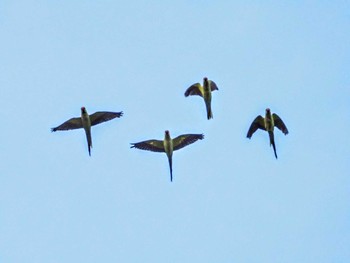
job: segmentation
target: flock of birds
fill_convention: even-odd
[[[172,139],[168,130],[166,130],[164,140],[157,140],[153,139],[131,144],[131,148],[134,148],[156,152],[165,152],[168,158],[170,173],[170,180],[172,181],[173,177],[172,172],[172,156],[173,152],[204,138],[204,134],[184,134]],[[52,132],[64,130],[68,130],[84,128],[86,135],[89,155],[91,156],[92,141],[91,134],[91,126],[93,126],[122,116],[124,112],[96,112],[90,115],[86,111],[85,107],[81,107],[81,117],[72,118],[60,125],[51,129]],[[269,135],[270,143],[273,147],[275,157],[277,158],[276,148],[274,138],[274,127],[278,127],[286,136],[288,133],[288,129],[280,117],[276,113],[271,114],[270,108],[266,109],[265,117],[257,116],[252,123],[248,131],[247,136],[250,139],[257,129],[261,129],[267,131]],[[209,121],[213,116],[211,108],[212,91],[219,90],[215,82],[205,77],[203,80],[203,85],[196,83],[189,87],[184,94],[186,97],[194,95],[201,96],[204,100],[206,106],[207,118]]]

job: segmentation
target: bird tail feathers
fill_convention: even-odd
[[[87,139],[88,147],[89,156],[91,156],[92,141],[91,135],[91,131],[86,131],[86,135]]]
[[[170,158],[172,157],[168,158],[170,171],[170,175],[171,183],[173,179],[172,172],[172,158]]]
[[[274,138],[274,133],[271,131],[267,132],[269,133],[270,143],[270,147],[272,144],[274,152],[276,159],[278,158],[277,156],[275,143]]]
[[[213,113],[212,112],[210,103],[206,103],[207,114],[207,118],[208,120],[213,118]]]

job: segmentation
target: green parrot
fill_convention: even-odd
[[[210,80],[209,81],[207,77],[204,77],[203,82],[203,87],[200,83],[196,83],[190,86],[186,91],[184,95],[187,97],[191,95],[198,95],[202,97],[203,97],[206,106],[207,114],[207,118],[208,120],[212,118],[213,118],[213,116],[211,108],[211,102],[212,94],[211,96],[212,91],[217,90],[218,90],[218,88],[214,81]]]
[[[81,107],[81,117],[73,118],[72,118],[60,125],[56,127],[51,129],[52,132],[54,132],[62,130],[70,130],[75,129],[84,128],[86,135],[88,146],[89,157],[91,155],[92,142],[91,135],[91,126],[92,126],[117,118],[121,117],[123,114],[123,112],[96,112],[90,115],[86,111],[85,107]]]
[[[288,130],[286,126],[280,117],[276,114],[271,114],[271,112],[269,108],[267,108],[266,111],[265,118],[264,118],[260,115],[255,118],[250,127],[247,134],[247,138],[251,138],[253,134],[257,129],[261,129],[267,131],[269,135],[270,141],[270,147],[272,144],[274,151],[274,153],[277,160],[277,156],[274,138],[274,128],[275,126],[279,129],[286,135],[288,134]]]
[[[131,143],[132,146],[129,148],[134,148],[156,152],[165,152],[167,156],[169,164],[170,170],[170,177],[171,181],[173,180],[172,171],[172,157],[173,151],[180,149],[186,146],[204,138],[204,134],[187,134],[181,135],[171,140],[170,134],[168,130],[166,130],[164,140],[153,140],[155,139],[140,142],[136,143]]]

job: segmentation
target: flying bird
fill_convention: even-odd
[[[207,77],[204,77],[203,82],[203,87],[200,83],[196,83],[190,86],[186,91],[184,95],[187,97],[192,95],[196,95],[201,96],[204,100],[206,106],[207,114],[207,118],[208,120],[212,118],[213,118],[213,116],[211,108],[211,102],[212,94],[211,96],[212,91],[217,90],[218,90],[218,88],[214,81],[210,80],[209,81]]]
[[[274,128],[275,126],[279,129],[286,135],[288,134],[288,130],[286,126],[280,117],[276,114],[275,113],[271,114],[271,110],[267,107],[265,115],[265,119],[260,115],[255,118],[250,127],[247,134],[247,138],[251,138],[254,133],[257,129],[261,129],[267,131],[269,135],[270,141],[270,147],[272,144],[274,151],[275,156],[277,160],[277,157],[276,148],[274,138]]]
[[[91,126],[92,126],[117,118],[121,117],[123,114],[123,112],[96,112],[90,115],[86,111],[85,107],[81,107],[81,117],[72,118],[60,125],[56,127],[51,129],[52,132],[75,129],[84,128],[86,135],[88,146],[89,157],[91,155],[92,142],[91,135]]]
[[[134,148],[156,152],[165,152],[167,156],[169,164],[170,170],[170,176],[171,182],[173,177],[172,174],[172,156],[173,152],[182,148],[186,146],[204,138],[204,134],[187,134],[181,135],[171,140],[170,134],[168,130],[166,130],[164,140],[153,140],[155,139],[140,142],[136,143],[131,143],[132,146],[129,148]]]

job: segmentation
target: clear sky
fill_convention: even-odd
[[[110,0],[86,1],[2,0],[0,4],[0,94],[2,127],[0,131],[0,261],[5,263],[129,262],[308,263],[350,263],[350,105],[350,3],[346,1],[117,1]],[[151,139],[162,139],[167,128],[173,137],[186,133],[204,133],[206,138],[176,152],[172,155],[174,180],[171,184],[166,154],[130,149],[130,143]],[[50,129],[73,117],[79,117],[81,105],[90,113],[97,111],[124,111],[123,117],[93,127],[92,157],[88,155],[84,130],[51,133]],[[290,132],[286,137],[277,129],[275,135],[279,160],[275,159],[266,132],[258,130],[250,140],[245,137],[248,129],[256,115],[263,115],[267,106],[283,119]],[[205,76],[215,81],[219,89],[213,93],[212,104],[214,119],[207,121],[203,99],[199,97],[184,98],[184,92],[191,84],[202,81]]]

